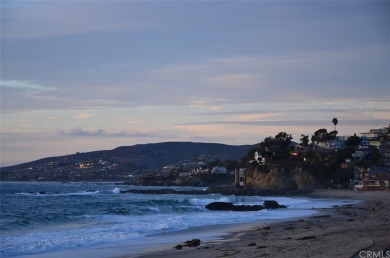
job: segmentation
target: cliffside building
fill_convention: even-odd
[[[235,172],[235,183],[236,187],[244,187],[246,181],[246,177],[245,172],[246,174],[246,169],[244,168],[237,168]]]
[[[361,143],[358,149],[352,155],[355,161],[361,161],[372,158],[373,154],[379,152],[380,157],[379,161],[380,163],[373,164],[368,168],[356,165],[354,171],[355,181],[357,181],[356,189],[363,190],[389,190],[390,188],[390,126],[389,126],[378,129],[371,129],[369,132],[361,133]]]
[[[372,129],[368,132],[363,133],[359,133],[363,136],[361,136],[362,142],[359,148],[369,148],[369,147],[378,149],[379,152],[381,157],[381,162],[385,164],[390,164],[390,124],[389,126],[378,129]]]

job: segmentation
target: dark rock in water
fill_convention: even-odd
[[[222,202],[214,202],[207,205],[206,206],[207,209],[211,210],[230,211],[258,211],[264,208],[260,205],[233,205],[232,203]]]
[[[198,239],[191,239],[193,240],[189,240],[184,243],[184,246],[192,247],[196,247],[199,246],[201,241]]]
[[[287,207],[283,205],[279,205],[278,202],[271,200],[266,200],[263,205],[265,209],[272,209],[285,208]]]
[[[179,244],[174,247],[174,248],[178,250],[181,250],[183,246],[180,244]]]
[[[287,207],[283,205],[279,205],[276,201],[264,201],[264,205],[235,205],[231,203],[225,202],[213,202],[205,206],[206,208],[210,210],[231,211],[258,211],[264,209],[270,209],[285,208]]]
[[[307,236],[299,238],[296,240],[311,240],[316,238],[316,236]]]
[[[258,211],[263,209],[263,206],[259,205],[234,205],[233,207],[233,211]]]
[[[206,205],[205,207],[210,210],[215,210],[228,211],[233,210],[234,205],[232,203],[222,202],[213,202],[211,203]]]
[[[318,215],[316,216],[312,216],[308,218],[328,218],[331,216],[329,215]]]

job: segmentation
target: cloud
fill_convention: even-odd
[[[77,127],[69,130],[58,130],[57,133],[61,135],[73,136],[82,137],[119,137],[130,138],[128,137],[135,138],[151,138],[159,137],[159,136],[141,132],[129,133],[123,131],[117,132],[107,132],[103,129],[88,129],[88,130]]]
[[[26,90],[26,88],[20,89],[15,89],[7,87],[2,87],[1,94],[1,112],[5,113],[8,112],[21,112],[41,110],[53,111],[54,110],[64,110],[87,109],[96,109],[112,107],[119,107],[124,105],[120,103],[121,101],[115,99],[101,98],[94,99],[91,97],[86,97],[68,96],[64,94],[64,90]],[[75,91],[73,91],[73,95]]]
[[[197,101],[193,101],[186,104],[192,107],[203,109],[207,109],[211,111],[217,111],[222,109],[222,106],[220,105],[216,105],[211,102],[204,100],[195,100]]]
[[[82,114],[80,114],[74,117],[74,118],[79,119],[86,119],[91,118],[95,116],[94,114],[86,113]]]
[[[315,126],[322,126],[331,125],[330,120],[265,120],[257,121],[255,120],[251,121],[233,120],[228,121],[216,121],[198,122],[178,124],[176,125],[185,126],[192,126],[197,127],[195,126],[210,125],[231,125],[254,126],[280,126],[284,127],[284,126],[288,127],[292,126],[296,127]],[[339,123],[339,125],[348,126],[356,126],[369,125],[384,126],[390,123],[390,120],[386,119],[358,119],[360,120],[352,119],[347,120],[342,120],[342,123]]]
[[[62,135],[77,136],[107,136],[107,134],[104,129],[85,130],[80,128],[74,128],[67,131],[63,130],[59,130],[58,133]]]
[[[0,83],[1,88],[6,88],[24,90],[30,90],[49,91],[56,90],[56,88],[50,87],[45,86],[36,84],[28,81],[12,80],[2,80]]]
[[[384,102],[378,100],[371,103],[361,104],[351,101],[349,104],[352,104],[354,106],[358,104],[359,108],[355,107],[345,107],[333,108],[331,107],[327,108],[328,105],[335,106],[341,105],[338,103],[330,103],[320,104],[323,108],[319,108],[313,107],[316,105],[311,105],[305,108],[300,105],[295,105],[289,109],[284,109],[282,105],[278,105],[280,108],[272,106],[267,109],[261,110],[255,107],[254,110],[227,111],[209,112],[202,112],[194,113],[194,115],[205,116],[252,116],[250,115],[265,117],[273,115],[287,115],[303,113],[304,114],[308,114],[312,113],[317,114],[343,114],[345,113],[349,115],[354,114],[360,115],[360,117],[362,113],[370,113],[370,116],[374,115],[383,118],[387,117],[383,114],[388,114],[390,111],[390,106],[386,108],[387,104],[385,100]],[[346,100],[341,102],[344,104],[348,104]],[[381,109],[377,107],[382,106]]]

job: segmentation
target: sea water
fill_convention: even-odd
[[[284,219],[313,215],[318,209],[354,202],[343,200],[319,199],[284,197],[239,196],[225,196],[218,194],[197,195],[185,194],[168,194],[164,195],[148,194],[122,194],[121,191],[132,189],[155,189],[159,187],[147,187],[120,185],[112,183],[95,183],[1,182],[0,187],[1,213],[0,220],[1,244],[0,257],[12,257],[29,255],[44,256],[48,257],[64,250],[75,250],[126,242],[129,249],[125,252],[131,252],[131,246],[136,247],[138,243],[142,243],[153,238],[155,244],[163,237],[155,237],[162,235],[200,227],[219,225],[267,221]],[[287,205],[286,209],[253,211],[249,212],[215,211],[209,211],[204,207],[209,203],[217,201],[238,204],[262,204],[264,200],[272,199],[283,205]],[[206,190],[204,188],[183,187],[179,190]]]

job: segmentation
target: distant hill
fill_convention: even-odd
[[[95,151],[55,157],[50,157],[30,162],[8,167],[1,169],[22,169],[29,166],[38,166],[36,165],[52,162],[62,162],[66,163],[73,162],[85,162],[89,160],[102,158],[102,159],[114,161],[120,163],[127,163],[136,168],[157,168],[162,166],[176,163],[180,161],[187,160],[198,157],[200,154],[212,155],[221,160],[231,160],[240,161],[242,157],[246,156],[247,152],[255,147],[255,145],[244,145],[238,146],[213,143],[176,142],[164,142],[160,143],[141,144],[130,146],[123,146],[110,150]]]
[[[255,147],[254,145],[247,145],[237,146],[221,144],[211,143],[176,142],[164,142],[166,143],[146,144],[123,147],[119,147],[111,151],[112,158],[121,161],[130,162],[136,166],[159,167],[169,164],[177,163],[177,162],[190,159],[195,158],[202,154],[212,155],[221,160],[231,160],[240,161],[242,157],[246,156],[247,152]]]

